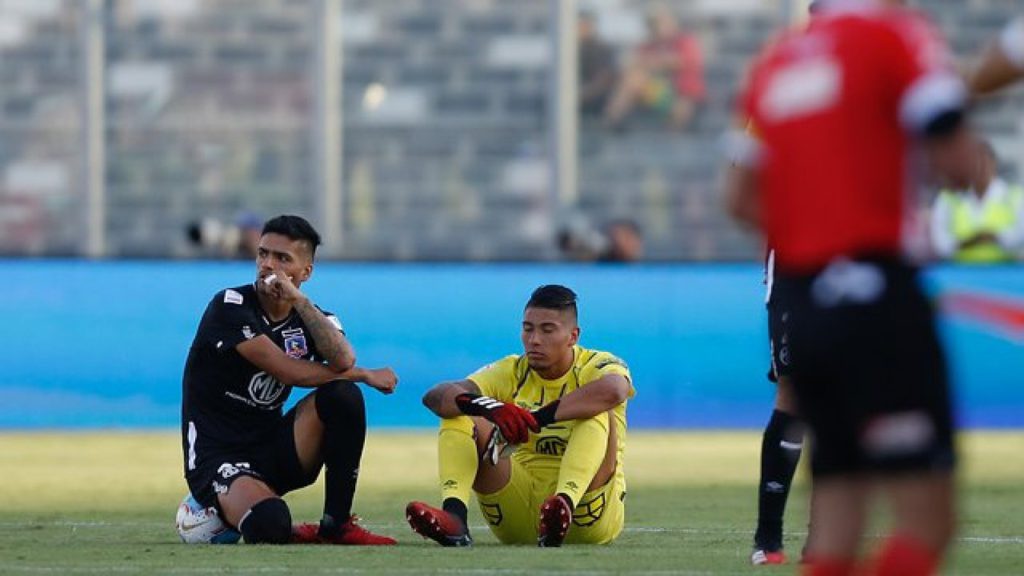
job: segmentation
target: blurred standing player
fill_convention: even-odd
[[[977,66],[969,76],[969,87],[974,94],[986,94],[1008,85],[1024,77],[1024,16],[1020,16],[1009,24],[995,42],[986,50]]]
[[[768,379],[776,385],[773,410],[762,436],[758,490],[758,512],[751,563],[755,565],[776,565],[786,563],[783,541],[783,522],[790,488],[801,456],[806,427],[799,415],[795,394],[790,376],[792,357],[790,352],[788,328],[789,314],[774,282],[775,268],[775,252],[770,247],[766,250],[764,276],[766,289],[765,302],[768,315],[768,325],[770,360]],[[726,193],[730,201],[735,199],[739,183],[750,176],[750,167],[741,164],[743,158],[736,158],[726,173]],[[748,123],[744,130],[749,137],[756,138],[754,127]]]
[[[774,251],[768,248],[765,260],[766,308],[768,315],[770,364],[767,377],[776,387],[772,413],[763,431],[759,462],[758,511],[753,550],[750,557],[752,565],[774,565],[787,563],[784,551],[783,524],[789,492],[802,452],[806,426],[800,417],[790,376],[791,359],[788,331],[789,313],[783,306],[774,283]],[[729,168],[730,178],[740,175],[747,169],[734,165]]]
[[[226,523],[238,528],[247,543],[279,543],[296,542],[370,545],[395,544],[394,539],[373,534],[356,524],[351,509],[366,432],[365,406],[361,392],[354,382],[362,382],[386,394],[393,392],[398,380],[391,369],[366,370],[355,366],[355,356],[336,316],[320,309],[298,289],[312,275],[314,254],[321,238],[311,225],[301,217],[284,215],[265,223],[258,245],[256,282],[217,292],[206,309],[188,356],[183,381],[182,434],[186,480],[195,499],[205,507],[215,506]],[[320,524],[292,525],[290,511],[280,495],[315,482],[322,467],[326,468],[324,513]],[[293,386],[315,388],[285,415],[281,412]]]
[[[625,481],[622,463],[626,437],[626,402],[634,393],[627,365],[610,353],[578,347],[579,332],[575,292],[561,285],[545,285],[535,289],[524,310],[521,335],[525,354],[508,356],[480,369],[463,380],[438,384],[423,397],[424,404],[442,419],[439,437],[439,469],[442,492],[442,510],[417,501],[407,506],[407,518],[414,531],[445,546],[467,546],[473,544],[467,525],[467,506],[471,492],[476,492],[481,511],[498,540],[507,544],[537,544],[543,547],[560,547],[563,542],[601,544],[615,540],[624,526]],[[519,448],[507,458],[501,439],[507,440],[507,449]]]
[[[777,385],[773,410],[763,433],[760,457],[760,475],[758,489],[758,516],[751,559],[752,564],[782,564],[787,561],[783,549],[783,522],[785,509],[793,478],[802,452],[805,426],[799,415],[791,379],[789,340],[788,329],[789,313],[781,302],[774,285],[774,250],[768,250],[765,266],[766,306],[768,314],[770,353],[771,363],[767,377]]]
[[[964,117],[966,91],[952,71],[946,47],[923,17],[901,8],[896,0],[825,0],[818,2],[818,13],[805,29],[791,31],[766,48],[753,67],[743,99],[743,115],[758,127],[760,142],[738,131],[732,138],[732,155],[745,167],[731,178],[731,206],[734,217],[761,226],[776,255],[775,282],[788,313],[793,384],[800,410],[814,436],[812,524],[815,532],[808,548],[804,573],[813,576],[853,574],[872,490],[879,487],[890,497],[894,527],[868,574],[912,576],[935,573],[955,529],[953,427],[946,370],[931,311],[919,285],[916,270],[903,256],[903,226],[908,205],[911,143],[920,143],[932,164],[954,183],[965,183],[970,176],[973,142]]]
[[[774,282],[775,264],[775,251],[770,247],[766,250],[764,281],[766,288],[765,302],[768,315],[768,328],[771,362],[767,376],[776,386],[773,410],[762,436],[758,490],[758,512],[751,563],[755,565],[785,564],[786,558],[783,549],[783,525],[786,505],[792,482],[801,456],[806,427],[798,413],[795,395],[790,377],[790,355],[788,330],[789,312],[784,307]],[[730,167],[729,182],[744,176],[745,166],[735,164]],[[756,138],[756,129],[748,123],[746,134]],[[817,11],[818,2],[811,2],[808,9],[811,16]]]

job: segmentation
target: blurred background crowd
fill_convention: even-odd
[[[793,0],[0,0],[0,255],[132,258],[249,257],[263,218],[286,212],[307,215],[326,235],[326,258],[361,260],[461,260],[728,261],[760,258],[756,239],[727,220],[718,196],[719,138],[732,121],[733,102],[746,62],[775,31],[799,17],[807,3]],[[932,256],[967,261],[1014,261],[1024,240],[1024,197],[1016,184],[1024,153],[1024,92],[1019,88],[979,104],[976,120],[991,145],[980,152],[976,192],[934,190],[920,198],[921,236]],[[1021,6],[1014,0],[920,0],[915,4],[931,13],[962,58],[976,53]],[[999,235],[1004,251],[976,250]],[[997,200],[985,201],[993,181],[1001,183]],[[980,231],[973,221],[992,224]]]

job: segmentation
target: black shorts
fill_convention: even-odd
[[[283,495],[293,490],[307,486],[315,482],[320,472],[320,466],[309,473],[303,471],[294,442],[294,424],[297,411],[294,407],[282,417],[276,429],[267,436],[268,440],[259,446],[205,451],[197,453],[197,468],[186,472],[186,480],[194,498],[205,507],[214,506],[219,510],[218,494],[227,492],[232,483],[241,476],[248,476],[263,480],[277,495]]]
[[[779,377],[788,377],[791,371],[790,366],[791,357],[790,353],[788,329],[789,313],[774,294],[780,288],[776,285],[773,289],[773,295],[767,304],[768,320],[768,330],[770,350],[770,364],[768,372],[768,379],[773,382],[778,382]]]
[[[800,411],[813,433],[812,469],[815,476],[868,472],[895,473],[905,471],[951,470],[954,465],[952,410],[946,365],[935,327],[931,305],[920,288],[916,269],[894,258],[869,258],[833,264],[815,275],[776,275],[784,305],[790,311],[789,332],[791,353],[799,360],[790,369]]]

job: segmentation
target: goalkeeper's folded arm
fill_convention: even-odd
[[[492,422],[498,427],[505,439],[514,444],[526,442],[530,431],[538,432],[540,429],[533,415],[528,411],[514,404],[508,403],[486,396],[470,393],[462,393],[455,397],[455,404],[463,414],[482,417]]]

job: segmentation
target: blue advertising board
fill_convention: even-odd
[[[420,404],[421,393],[439,381],[461,378],[490,361],[520,351],[519,328],[523,306],[532,289],[544,283],[564,283],[579,292],[583,346],[613,351],[629,363],[638,393],[630,408],[630,427],[759,428],[769,415],[773,389],[766,377],[768,350],[761,270],[756,264],[602,265],[357,264],[321,262],[304,290],[321,306],[338,314],[357,350],[360,366],[393,366],[402,381],[393,397],[366,391],[371,426],[432,427],[436,420]],[[252,263],[152,261],[0,260],[0,316],[4,324],[0,363],[0,428],[177,427],[182,367],[199,318],[215,291],[251,281],[255,273]],[[940,324],[955,376],[960,422],[971,427],[1024,427],[1024,355],[1020,354],[1024,325],[1024,270],[1015,267],[967,268],[937,268],[927,273],[930,289],[945,305]]]

